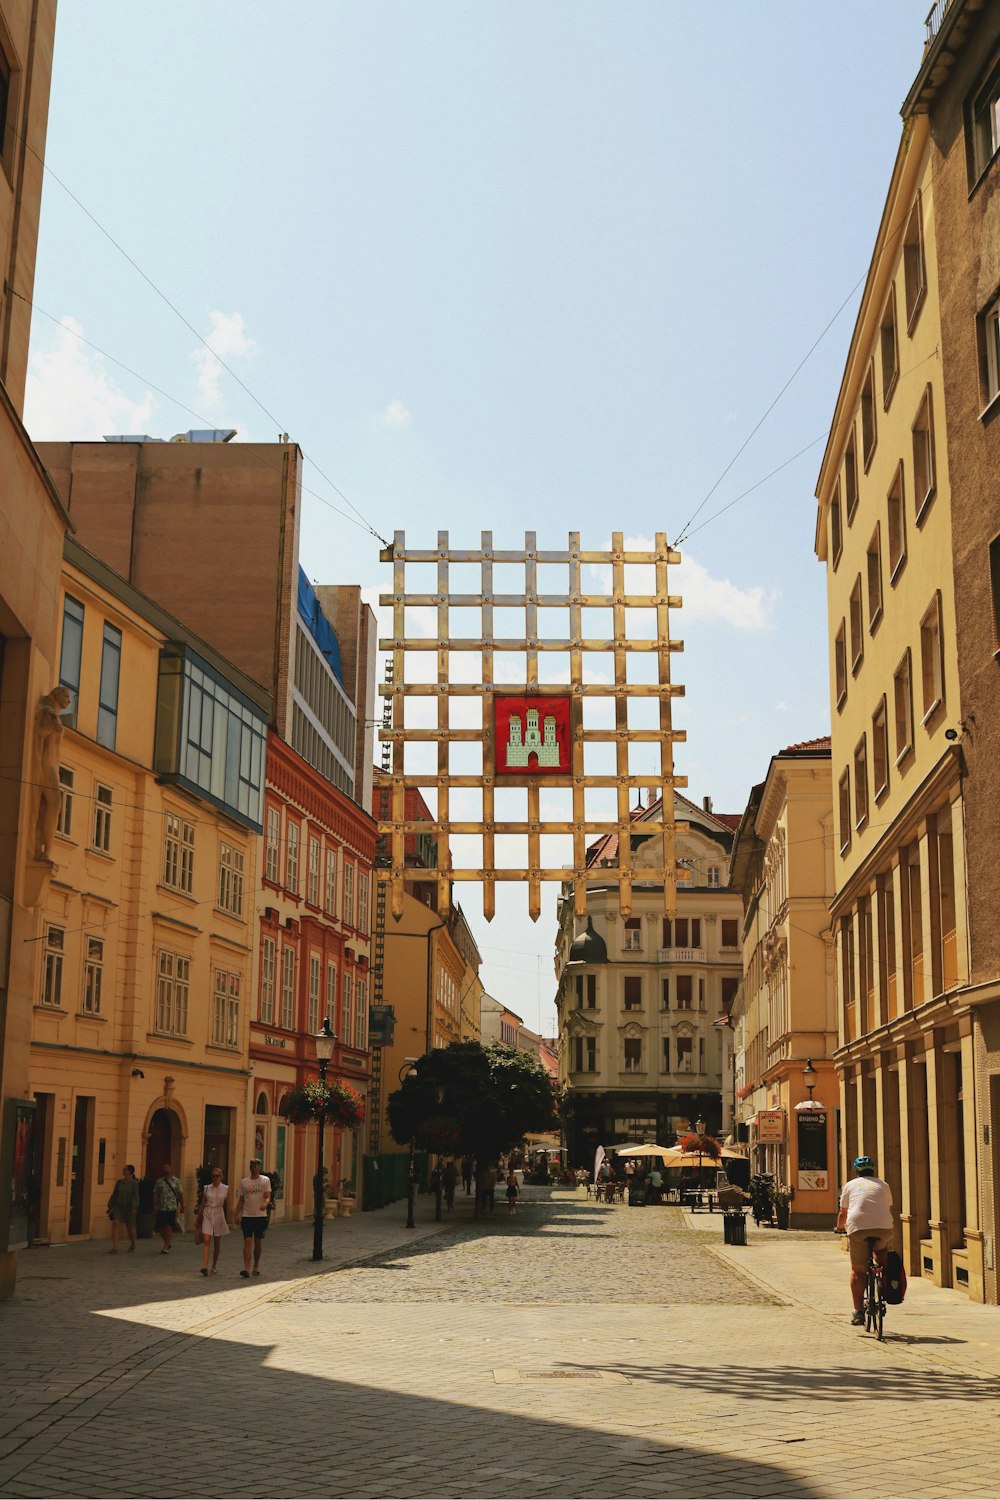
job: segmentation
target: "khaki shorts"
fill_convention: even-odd
[[[887,1249],[891,1243],[892,1228],[885,1229],[870,1229],[853,1233],[848,1236],[850,1261],[852,1268],[862,1270],[867,1269],[868,1259],[868,1249],[867,1240],[874,1237],[876,1241],[875,1250],[882,1250]]]

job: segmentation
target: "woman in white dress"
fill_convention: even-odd
[[[209,1257],[211,1249],[211,1274],[217,1274],[222,1237],[228,1235],[228,1185],[223,1182],[222,1168],[214,1167],[212,1173],[211,1182],[204,1187],[196,1211],[196,1224],[202,1229],[203,1263],[201,1270],[203,1276],[209,1276]]]

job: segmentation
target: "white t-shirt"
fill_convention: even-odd
[[[271,1182],[268,1176],[262,1174],[255,1179],[249,1176],[240,1181],[240,1192],[242,1200],[241,1217],[254,1218],[266,1217],[265,1200],[271,1196]]]
[[[891,1190],[886,1182],[876,1177],[858,1177],[847,1182],[842,1190],[840,1206],[847,1208],[846,1230],[848,1234],[890,1229],[893,1223]]]

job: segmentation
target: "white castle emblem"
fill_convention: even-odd
[[[524,727],[520,715],[512,714],[509,721],[509,736],[506,748],[506,765],[508,769],[529,767],[529,757],[534,754],[538,767],[558,767],[560,763],[560,749],[556,736],[556,718],[552,715],[546,715],[541,732],[539,728],[539,710],[530,707],[526,710]]]

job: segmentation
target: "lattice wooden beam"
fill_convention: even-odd
[[[527,882],[531,918],[540,915],[542,881],[573,882],[576,914],[585,915],[587,886],[618,881],[621,914],[630,913],[633,881],[663,884],[665,914],[674,915],[676,902],[676,826],[673,815],[673,790],[688,783],[674,774],[673,745],[686,737],[672,727],[671,702],[685,690],[670,680],[670,656],[684,647],[669,636],[669,613],[683,602],[668,590],[668,569],[681,559],[659,532],[652,551],[625,551],[622,532],[614,533],[610,551],[581,550],[579,533],[570,533],[566,550],[538,550],[535,532],[526,532],[523,550],[494,550],[491,532],[483,532],[479,550],[452,550],[447,532],[439,532],[437,549],[407,549],[401,530],[381,555],[393,568],[393,591],[380,597],[393,613],[392,635],[379,643],[391,655],[392,675],[379,691],[392,705],[382,736],[391,748],[391,770],[377,774],[377,784],[390,788],[390,816],[378,825],[390,848],[390,865],[376,874],[390,885],[392,915],[401,917],[405,881],[438,883],[438,910],[448,910],[450,881],[482,881],[486,918],[494,916],[496,881]],[[548,699],[554,711],[543,720],[553,726],[545,754],[559,755],[556,761],[512,760],[514,739],[498,746],[494,727],[499,699],[531,699],[536,707],[524,715],[525,733],[540,751],[539,720]],[[656,869],[632,869],[630,793],[640,787],[658,791],[661,803],[643,818],[643,833],[657,832],[661,853]],[[431,831],[439,836],[436,870],[405,867],[405,837]],[[470,834],[482,837],[482,869],[452,869],[449,837]],[[521,870],[495,866],[496,838],[508,834],[528,836],[528,865]],[[495,820],[495,792],[504,785],[527,788],[527,819]],[[572,837],[573,865],[559,870],[541,866],[541,837],[552,834]],[[482,744],[482,775],[452,774],[448,757],[450,744]],[[618,834],[618,865],[586,868],[587,840],[604,834]],[[449,656],[452,651],[480,653],[481,683],[452,683],[449,678]],[[406,788],[435,791],[438,811],[430,824],[405,818]],[[570,788],[572,820],[542,820],[540,809],[542,788]],[[483,822],[450,817],[451,790],[482,789]],[[458,729],[450,724],[450,700],[469,697],[482,700],[482,726]],[[564,686],[539,682],[539,657],[558,652],[570,656],[570,681]],[[614,703],[614,729],[583,729],[583,701],[602,698]],[[616,819],[586,819],[586,790],[615,788]],[[421,698],[437,700],[434,728],[404,727],[404,702]],[[658,743],[660,765],[656,775],[629,772],[629,745]],[[437,743],[436,772],[406,771],[405,744]],[[628,701],[652,698],[660,704],[658,729],[629,727]],[[496,683],[496,655],[517,652],[526,659],[524,684]],[[449,591],[449,569],[458,563],[479,565],[481,593]],[[524,592],[493,594],[494,566],[516,564],[524,569]],[[524,609],[524,637],[495,637],[494,608]],[[613,635],[605,640],[583,635],[583,609],[611,610]],[[436,681],[407,682],[408,654],[436,652]],[[656,586],[651,594],[626,593],[625,570],[629,565],[653,566]],[[586,746],[601,744],[615,746],[615,774],[587,772]],[[451,609],[479,609],[481,636],[450,636]],[[657,683],[629,683],[629,657],[652,654],[657,658]],[[538,592],[538,568],[547,564],[566,567],[566,593]],[[407,566],[431,564],[436,568],[436,589],[407,592]],[[610,594],[584,592],[581,572],[587,564],[610,570]],[[406,610],[434,610],[434,635],[407,636]],[[627,610],[655,613],[656,637],[629,637]],[[585,682],[585,661],[597,655],[611,659],[612,681]],[[540,612],[561,610],[566,628],[553,636],[540,634]],[[566,701],[567,744],[557,740],[555,699]],[[528,746],[517,741],[518,754],[528,755]]]

